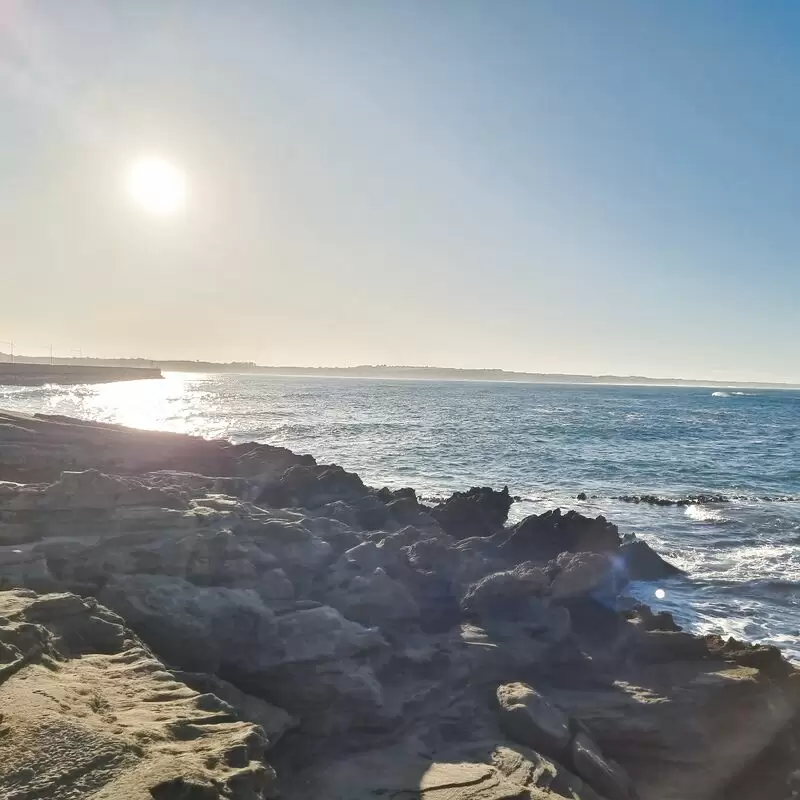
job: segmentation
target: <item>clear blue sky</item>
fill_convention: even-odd
[[[0,0],[0,341],[15,338],[18,351],[82,350],[96,354],[253,360],[286,364],[402,363],[547,371],[800,381],[797,351],[800,316],[800,3],[792,2],[461,0],[426,2],[377,0],[225,1]],[[189,187],[186,208],[174,217],[156,219],[134,206],[123,190],[124,171],[140,153],[157,153],[185,170]]]

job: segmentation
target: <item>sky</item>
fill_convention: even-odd
[[[254,361],[281,365],[411,364],[553,372],[800,382],[798,347],[800,283],[800,6],[793,0],[669,0],[402,0],[136,0],[0,0],[0,349],[35,354],[118,356]],[[157,216],[133,202],[124,178],[141,155],[158,155],[186,176],[186,203],[177,213]]]

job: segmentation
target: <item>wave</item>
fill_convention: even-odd
[[[758,396],[757,393],[748,392],[740,391],[715,391],[710,395],[713,397],[728,397],[739,396],[754,397]]]
[[[731,395],[730,393],[722,391],[714,391],[716,392],[712,392],[711,396],[714,397],[730,397]]]

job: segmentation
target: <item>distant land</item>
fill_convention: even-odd
[[[315,376],[467,381],[489,381],[555,384],[573,383],[577,384],[690,386],[722,388],[800,389],[800,384],[772,382],[722,381],[654,377],[520,372],[497,369],[469,369],[421,366],[367,365],[340,367],[265,366],[250,362],[220,362],[134,358],[106,359],[84,357],[53,359],[52,363],[58,365],[148,368],[159,369],[165,372],[246,373],[291,376]],[[16,356],[15,363],[50,364],[51,358]],[[9,354],[0,353],[0,362],[10,362]]]

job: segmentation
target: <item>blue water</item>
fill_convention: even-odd
[[[512,507],[512,519],[556,506],[573,507],[590,514],[603,513],[625,532],[636,532],[687,571],[687,577],[633,587],[633,591],[656,608],[666,608],[692,630],[718,632],[778,645],[800,661],[800,501],[776,502],[775,497],[800,496],[800,393],[788,391],[721,392],[703,388],[626,387],[176,374],[166,380],[96,386],[25,388],[0,386],[0,407],[56,413],[151,428],[280,444],[359,472],[370,485],[413,486],[425,497],[438,497],[475,484],[508,487],[523,499]],[[613,497],[643,493],[674,497],[704,493],[744,497],[731,503],[669,508],[627,504]],[[663,601],[653,597],[656,587],[666,591]],[[574,498],[583,491],[592,498],[582,503]]]

